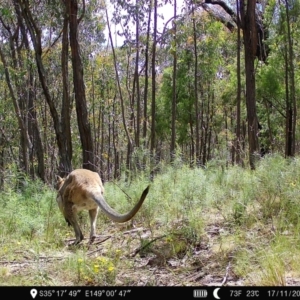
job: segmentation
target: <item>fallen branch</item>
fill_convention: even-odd
[[[139,252],[146,248],[151,244],[158,240],[167,236],[169,235],[163,235],[161,236],[160,236],[150,241],[144,245],[136,249],[134,253],[130,256],[132,257],[135,257]]]
[[[222,282],[221,285],[222,286],[227,282],[229,274],[230,266],[230,262],[229,262],[227,267],[226,268],[226,273]]]
[[[127,234],[134,233],[139,231],[143,231],[148,230],[142,227],[139,228],[137,228],[123,232],[123,234]]]
[[[89,244],[89,246],[93,245],[97,245],[102,243],[111,238],[111,236],[109,236],[107,237],[102,240],[95,243]],[[88,257],[89,256],[99,251],[99,248],[96,249],[87,253]]]
[[[36,263],[36,262],[41,260],[45,262],[50,262],[56,260],[61,260],[67,258],[65,257],[36,257],[36,259],[32,260],[20,261],[0,261],[0,265],[3,264],[13,264],[20,265],[25,264]]]

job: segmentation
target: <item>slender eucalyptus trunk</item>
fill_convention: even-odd
[[[178,1],[174,0],[174,9],[173,30],[173,41],[172,45],[173,51],[172,50],[173,56],[173,68],[172,89],[172,107],[171,112],[172,110],[171,119],[171,139],[170,156],[171,162],[174,161],[175,155],[176,132],[176,108],[177,102],[176,91],[176,87],[177,65],[177,43],[176,38],[177,40],[176,31],[177,6],[177,2]]]
[[[249,154],[249,161],[251,169],[255,169],[255,165],[256,159],[258,155],[259,150],[258,137],[258,122],[256,108],[255,81],[254,59],[255,59],[257,44],[256,24],[255,17],[255,13],[256,1],[247,1],[246,5],[243,0],[240,0],[240,11],[242,23],[245,54],[246,87],[246,102],[247,112],[248,132]]]
[[[78,5],[77,0],[66,0],[66,5],[69,18],[69,36],[70,42],[72,63],[73,75],[73,81],[75,96],[77,119],[81,143],[82,151],[83,168],[85,168],[94,171],[96,170],[94,159],[94,153],[92,135],[89,120],[85,90],[85,86],[84,82],[82,60],[81,61],[80,51],[78,31],[78,26],[82,17],[82,15],[78,20]]]

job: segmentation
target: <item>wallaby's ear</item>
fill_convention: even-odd
[[[65,180],[58,175],[56,175],[56,179],[57,181],[55,187],[58,191],[59,189],[64,181]]]
[[[62,178],[58,175],[56,175],[56,180],[59,182],[63,180],[63,178]]]

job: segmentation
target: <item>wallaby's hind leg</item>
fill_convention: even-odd
[[[90,234],[90,242],[91,244],[94,240],[96,236],[95,231],[96,233],[96,225],[97,217],[99,209],[98,206],[97,208],[89,210],[90,222],[91,229]]]
[[[76,245],[80,243],[84,238],[84,237],[77,221],[77,209],[76,205],[70,205],[72,204],[68,205],[67,204],[65,211],[65,217],[72,226],[74,230],[76,239],[75,240],[73,244]]]

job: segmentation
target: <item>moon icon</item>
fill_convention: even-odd
[[[219,295],[218,297],[218,292],[220,288],[215,288],[213,292],[213,295],[215,299],[220,299]]]

